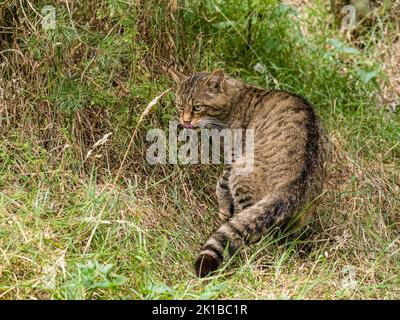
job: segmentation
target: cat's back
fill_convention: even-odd
[[[328,141],[326,132],[318,115],[312,104],[302,97],[286,91],[272,90],[267,92],[262,102],[254,111],[254,115],[249,127],[254,129],[255,153],[255,161],[261,170],[267,174],[268,180],[270,186],[285,184],[290,181],[296,181],[301,184],[311,185],[321,185],[324,174],[324,168],[328,155]]]

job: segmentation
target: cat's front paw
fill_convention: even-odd
[[[220,204],[219,213],[219,219],[223,222],[225,222],[231,218],[234,213],[234,204],[232,203],[228,203],[224,206],[221,206]]]

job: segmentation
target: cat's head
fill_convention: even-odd
[[[187,76],[175,70],[169,69],[169,73],[176,83],[175,98],[175,104],[179,114],[179,120],[181,125],[186,128],[222,128],[226,126],[230,114],[231,102],[231,98],[229,90],[229,81],[221,70],[217,70],[212,73],[197,73]]]

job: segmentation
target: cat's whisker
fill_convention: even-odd
[[[181,108],[183,125],[189,126],[196,130],[200,128],[221,130],[238,128],[254,131],[253,140],[248,143],[246,134],[246,149],[240,148],[239,161],[226,168],[217,185],[217,195],[221,217],[224,222],[210,237],[203,247],[195,263],[196,274],[203,277],[217,270],[225,259],[235,254],[243,245],[257,242],[274,227],[283,223],[300,224],[308,218],[301,215],[321,193],[325,174],[325,165],[328,160],[328,137],[312,105],[303,98],[288,92],[257,88],[225,76],[221,70],[216,70],[212,74],[198,73],[188,77],[176,72],[173,77],[181,89],[177,98],[180,106],[185,102],[185,108]]]

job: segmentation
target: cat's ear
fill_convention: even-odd
[[[171,68],[168,68],[168,72],[169,74],[176,83],[178,84],[187,79],[188,77],[180,72]]]
[[[207,79],[205,82],[206,85],[208,85],[209,89],[214,92],[216,93],[220,93],[225,91],[226,85],[225,76],[222,70],[218,69],[211,73],[211,74]]]

